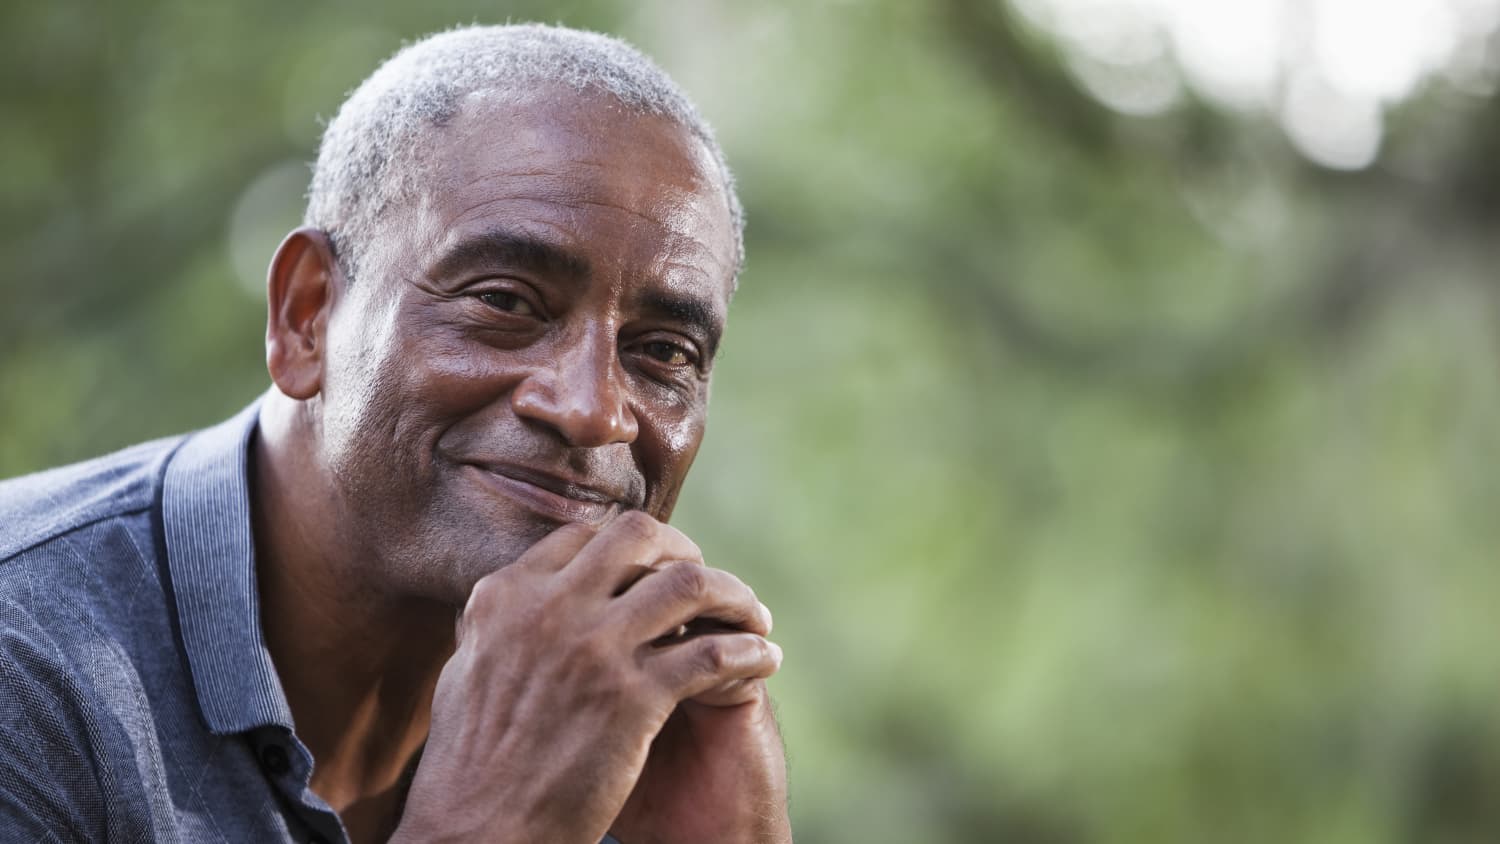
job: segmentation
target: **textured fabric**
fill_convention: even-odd
[[[336,815],[310,790],[311,756],[293,733],[290,712],[262,637],[257,605],[246,465],[258,407],[254,405],[227,422],[196,435],[147,444],[92,461],[0,483],[0,842],[259,842],[348,840]]]

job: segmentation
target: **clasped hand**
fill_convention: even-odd
[[[396,840],[537,842],[595,844],[608,830],[624,844],[788,841],[784,755],[763,681],[781,665],[781,649],[768,640],[772,616],[747,585],[728,572],[705,566],[699,548],[681,532],[639,512],[627,512],[600,529],[572,524],[556,530],[510,565],[477,583],[461,616],[457,648],[436,685],[428,743],[412,784]]]

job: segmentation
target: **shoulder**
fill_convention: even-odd
[[[167,619],[153,524],[163,469],[179,438],[145,443],[101,458],[0,482],[0,662],[5,663],[0,678],[16,699],[45,701],[35,712],[44,718],[50,706],[79,702],[89,697],[134,698],[136,651],[149,650],[148,634],[162,635]]]
[[[160,491],[164,469],[181,437],[150,442],[93,460],[0,482],[0,659],[28,670],[27,682],[40,682],[56,694],[87,687],[99,698],[129,705],[139,698],[140,672],[156,665],[162,643],[171,641],[170,617],[158,537]],[[12,686],[24,678],[5,677]]]
[[[149,510],[154,503],[165,461],[184,438],[179,436],[143,443],[109,455],[0,482],[0,564],[21,553],[79,529],[104,520]]]
[[[0,840],[149,838],[159,799],[147,787],[160,779],[155,767],[153,704],[185,695],[170,679],[176,651],[161,646],[173,636],[152,530],[165,467],[182,437],[141,444],[104,457],[0,482],[0,702]]]
[[[96,668],[108,676],[110,667],[130,665],[129,653],[151,649],[143,637],[165,614],[165,579],[161,576],[156,526],[162,472],[179,439],[149,442],[101,458],[0,482],[0,643],[7,652],[0,655],[15,665],[43,666],[42,654],[76,677],[81,666]]]

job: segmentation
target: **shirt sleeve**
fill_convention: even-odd
[[[176,841],[163,795],[155,795],[137,762],[134,738],[124,722],[131,714],[109,705],[101,694],[101,682],[120,679],[120,661],[101,636],[78,636],[75,649],[62,647],[17,595],[0,594],[0,841],[77,842]]]
[[[81,717],[80,694],[76,681],[54,660],[48,658],[45,646],[20,624],[13,613],[0,611],[0,719],[0,841],[107,841],[104,823],[105,812],[94,765],[88,752],[87,725]]]

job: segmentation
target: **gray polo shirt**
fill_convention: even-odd
[[[265,644],[258,613],[247,472],[249,442],[256,426],[258,403],[212,429],[186,437],[144,444],[100,459],[0,483],[0,841],[333,842],[348,839],[336,814],[308,788],[312,759],[293,731],[291,713]]]

